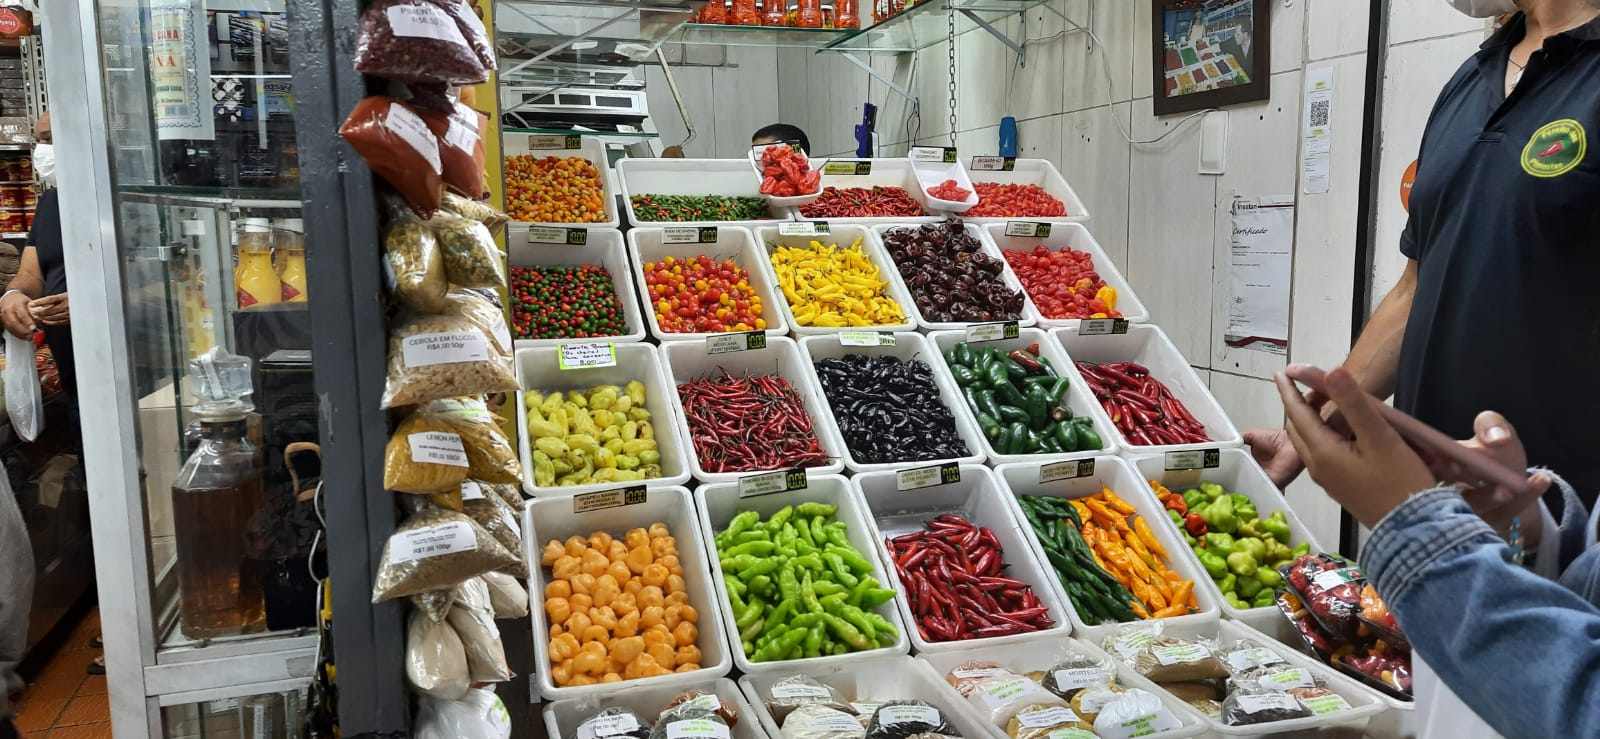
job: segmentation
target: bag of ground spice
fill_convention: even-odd
[[[407,517],[386,542],[373,588],[372,601],[376,603],[420,593],[450,588],[471,578],[515,564],[518,559],[480,526],[463,514],[429,507]]]
[[[454,14],[432,0],[376,0],[363,12],[357,38],[356,69],[362,73],[407,83],[443,83],[453,85],[472,85],[487,81],[487,69]]]
[[[475,480],[497,484],[515,484],[521,482],[522,470],[516,449],[501,430],[498,417],[491,413],[482,400],[470,397],[435,400],[421,410],[449,425],[462,438],[469,467],[469,477]]]
[[[386,446],[384,470],[384,488],[397,492],[430,495],[458,490],[469,474],[469,465],[463,437],[452,424],[423,409],[410,415],[397,426]],[[458,504],[444,508],[460,508]]]
[[[438,139],[441,156],[442,179],[445,185],[456,192],[471,198],[481,197],[486,191],[484,176],[484,150],[481,132],[487,129],[487,115],[455,102],[445,111],[417,110]]]
[[[419,113],[407,103],[385,96],[374,96],[363,99],[350,114],[340,129],[340,133],[364,159],[370,168],[398,191],[411,209],[424,218],[431,217],[440,206],[443,191],[442,164],[439,138]]]

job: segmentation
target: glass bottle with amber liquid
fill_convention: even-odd
[[[262,506],[262,461],[259,449],[248,440],[251,384],[250,360],[215,348],[190,362],[190,377],[198,403],[192,410],[200,422],[200,443],[185,463],[171,490],[176,539],[181,631],[189,638],[209,638],[264,631],[265,615],[259,542],[262,533],[253,529]]]

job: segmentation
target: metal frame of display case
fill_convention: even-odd
[[[291,690],[308,684],[317,660],[317,636],[295,632],[204,641],[180,647],[163,646],[162,596],[152,564],[130,359],[117,205],[126,197],[161,197],[175,204],[202,200],[183,193],[119,192],[114,185],[99,25],[94,0],[52,0],[42,9],[49,92],[62,164],[58,180],[67,217],[62,219],[67,268],[72,283],[74,343],[79,359],[78,383],[113,727],[119,739],[163,736],[161,707]],[[380,271],[378,214],[370,170],[335,133],[344,114],[368,91],[351,58],[359,0],[287,0],[301,178],[299,204],[306,229],[314,379],[318,400],[328,567],[332,582],[339,713],[343,736],[403,736],[408,734],[409,703],[403,684],[403,626],[399,604],[370,605],[370,587],[383,544],[396,525],[393,498],[382,490],[381,465],[389,424],[378,402],[384,384],[387,346]]]

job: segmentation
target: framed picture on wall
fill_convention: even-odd
[[[1152,31],[1154,111],[1157,116],[1268,99],[1270,80],[1270,0],[1151,0],[1154,4]]]

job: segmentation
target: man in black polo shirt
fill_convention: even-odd
[[[1408,260],[1403,277],[1378,308],[1345,363],[1366,390],[1381,398],[1393,393],[1396,406],[1456,438],[1472,438],[1474,415],[1485,409],[1503,412],[1525,442],[1531,464],[1548,466],[1569,480],[1592,507],[1600,490],[1600,239],[1600,150],[1600,94],[1600,5],[1586,0],[1520,0],[1520,12],[1488,40],[1443,89],[1425,130],[1408,221],[1399,247]],[[1245,437],[1275,482],[1286,484],[1304,469],[1282,430],[1253,429]],[[1550,505],[1559,518],[1559,492]]]

